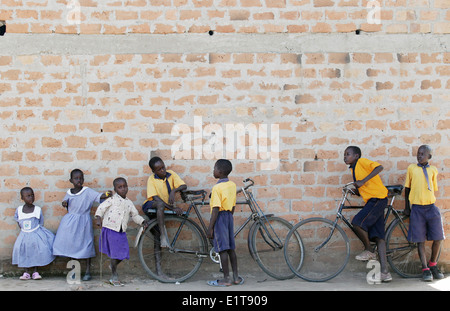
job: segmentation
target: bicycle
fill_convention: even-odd
[[[204,259],[209,257],[216,263],[220,263],[219,254],[215,252],[211,242],[206,239],[207,227],[204,222],[198,207],[209,206],[209,202],[205,202],[206,191],[202,190],[195,191],[183,191],[181,195],[184,203],[189,203],[187,210],[180,216],[169,210],[165,210],[165,224],[170,243],[170,248],[163,248],[159,247],[160,239],[160,233],[156,218],[152,220],[139,238],[137,246],[140,260],[143,267],[148,274],[161,282],[168,283],[182,282],[193,276],[199,269]],[[245,200],[236,202],[236,204],[244,204],[249,206],[251,213],[246,220],[234,233],[235,238],[251,221],[252,223],[248,235],[248,248],[251,255],[265,273],[277,279],[285,279],[295,277],[285,261],[283,254],[284,238],[293,226],[286,219],[276,217],[271,214],[265,215],[257,203],[252,193],[248,189],[254,185],[253,179],[245,179],[244,184],[249,183],[242,188]],[[200,223],[200,225],[189,218],[193,209]],[[297,247],[300,252],[302,248],[300,236],[294,234],[293,241],[297,238],[298,243]],[[156,213],[156,210],[150,210],[151,213]],[[156,265],[159,260],[160,265]]]
[[[335,277],[343,271],[349,261],[350,251],[350,242],[348,236],[338,223],[340,219],[351,231],[355,232],[352,223],[341,213],[345,209],[361,209],[363,206],[345,206],[346,202],[350,203],[348,194],[356,195],[356,191],[350,187],[354,183],[352,182],[345,185],[342,190],[342,195],[334,221],[324,218],[317,217],[305,219],[294,225],[286,237],[284,251],[286,261],[292,272],[304,280],[315,282],[327,281]],[[394,218],[387,226],[385,235],[387,260],[390,266],[396,273],[405,278],[420,277],[422,267],[418,256],[416,243],[411,243],[407,239],[409,224],[409,216],[403,215],[403,212],[393,208],[394,197],[402,194],[403,185],[386,186],[390,199],[385,216],[385,225],[391,214]],[[294,234],[302,237],[304,253],[300,254],[290,249],[291,238]]]

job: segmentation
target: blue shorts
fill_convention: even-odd
[[[147,201],[143,204],[142,209],[145,214],[147,214],[148,209],[153,209],[153,202],[155,201],[151,200],[149,201]]]
[[[410,221],[408,235],[408,240],[415,243],[424,242],[427,240],[430,241],[437,241],[445,239],[441,215],[439,210],[434,204],[426,205],[417,205],[413,204],[411,210],[410,217]]]
[[[228,250],[235,249],[234,229],[233,214],[229,211],[222,211],[218,213],[218,216],[214,226],[214,233],[213,242],[214,248],[216,252],[220,252]]]
[[[375,238],[384,239],[385,234],[384,211],[388,202],[387,198],[382,199],[372,198],[367,201],[367,202],[361,211],[353,218],[352,223],[354,225],[361,227],[364,231],[368,232],[369,238],[371,240]]]

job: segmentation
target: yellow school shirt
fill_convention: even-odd
[[[437,181],[438,169],[434,166],[430,166],[426,168],[429,180],[430,186],[430,190],[428,190],[428,185],[422,168],[416,164],[412,164],[408,166],[406,179],[405,183],[405,187],[410,189],[409,199],[411,204],[424,205],[434,204],[436,202],[436,198],[433,192],[438,190]]]
[[[388,190],[383,184],[379,175],[376,175],[365,183],[362,187],[358,188],[359,192],[361,196],[365,202],[372,198],[377,198],[382,199],[386,198],[388,194]],[[374,161],[364,158],[359,158],[354,168],[351,167],[352,172],[355,181],[362,180],[372,172],[376,167],[380,166],[380,164]]]
[[[219,207],[219,211],[231,211],[236,204],[236,184],[231,181],[223,181],[219,180],[219,181],[212,189],[210,203],[211,213],[214,207]]]
[[[146,202],[153,200],[152,196],[157,196],[162,199],[167,204],[169,200],[169,193],[166,182],[166,179],[169,185],[171,190],[177,188],[185,183],[176,173],[171,170],[166,170],[166,178],[164,179],[159,178],[156,174],[152,174],[148,179],[147,184],[147,198]]]

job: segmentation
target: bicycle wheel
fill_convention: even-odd
[[[165,215],[165,224],[171,248],[160,248],[160,230],[156,220],[152,221],[139,240],[138,249],[139,257],[142,265],[148,274],[152,277],[164,283],[170,283],[181,282],[189,278],[197,272],[204,258],[208,256],[206,238],[202,232],[195,223],[190,220],[175,216],[171,216]]]
[[[401,276],[405,278],[417,278],[422,276],[422,265],[419,257],[416,243],[409,242],[407,239],[409,224],[409,218],[403,220],[403,222],[396,218],[389,226],[386,235],[386,246],[387,260],[394,271]],[[426,244],[426,257],[430,259],[431,251],[431,244],[428,248]],[[440,251],[439,250],[438,259],[440,255]]]
[[[292,227],[290,223],[284,219],[277,217],[270,216],[265,218],[261,218],[253,224],[249,232],[249,251],[258,264],[265,273],[274,278],[282,280],[292,278],[294,275],[287,265],[286,261],[284,260],[283,251],[285,237]],[[292,238],[292,243],[294,248],[294,243],[297,250],[302,254],[302,246],[300,236],[296,235]]]
[[[292,272],[299,277],[305,280],[313,282],[321,282],[330,280],[339,274],[345,267],[349,261],[350,251],[350,244],[347,236],[340,226],[327,219],[323,218],[310,218],[302,221],[297,224],[291,229],[286,238],[286,245],[291,245],[291,240],[296,235],[301,236],[303,247],[303,260],[301,265],[298,265],[298,254],[288,246],[285,247],[285,258],[288,265]]]

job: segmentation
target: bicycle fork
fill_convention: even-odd
[[[333,235],[337,225],[339,219],[341,219],[345,220],[342,215],[342,210],[344,206],[345,202],[348,193],[348,189],[343,196],[338,208],[337,215],[334,222],[333,223],[331,231],[327,238],[318,246],[315,247],[314,250],[316,253],[320,251],[330,240]],[[350,227],[352,227],[351,224]]]
[[[341,215],[338,212],[338,218],[337,216],[334,222],[330,233],[326,239],[318,246],[315,247],[314,250],[317,253],[328,243],[333,235],[337,225],[337,223]]]

